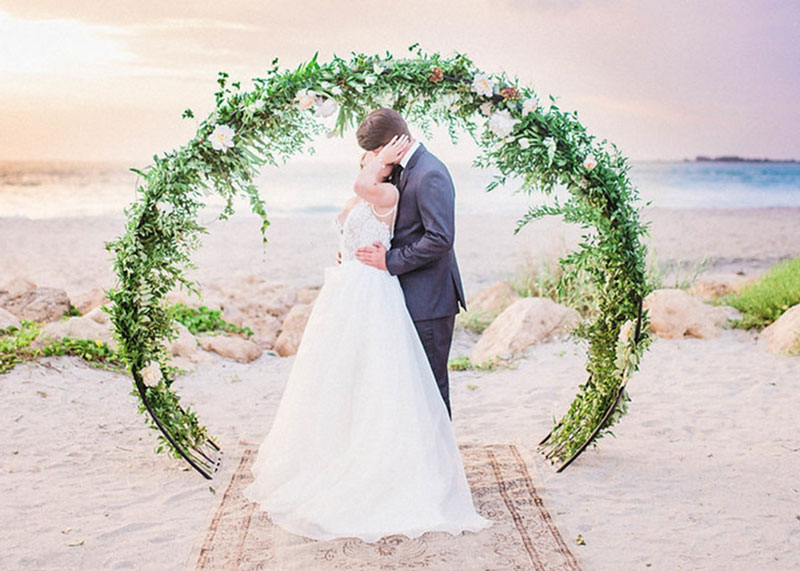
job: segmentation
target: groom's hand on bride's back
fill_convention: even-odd
[[[374,242],[372,247],[363,247],[356,250],[355,257],[361,262],[369,266],[374,267],[380,270],[386,270],[386,247],[380,242]]]

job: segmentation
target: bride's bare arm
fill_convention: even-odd
[[[360,172],[354,184],[354,190],[357,195],[381,209],[390,208],[396,203],[397,195],[394,185],[384,182],[384,178],[391,172],[391,167],[401,159],[410,145],[410,140],[404,135],[399,137],[395,137],[381,149],[380,153],[367,163]]]

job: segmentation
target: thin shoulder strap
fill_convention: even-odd
[[[384,217],[388,216],[393,213],[396,209],[398,205],[399,201],[399,190],[395,185],[391,185],[394,189],[396,193],[396,197],[395,202],[391,209],[384,213],[378,213],[375,208],[374,204],[370,203],[371,211],[378,217]]]

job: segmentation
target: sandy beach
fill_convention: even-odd
[[[654,208],[643,211],[642,218],[650,224],[649,250],[661,266],[679,263],[695,266],[707,259],[704,279],[732,279],[756,275],[777,261],[798,254],[800,240],[800,208],[724,209],[672,209]],[[211,210],[201,213],[200,221],[210,230],[193,259],[198,268],[188,274],[201,283],[225,284],[238,276],[255,275],[267,280],[300,286],[321,284],[324,267],[334,262],[337,240],[332,217],[300,214],[273,218],[267,232],[268,244],[262,248],[258,218],[241,211],[227,221],[219,221]],[[24,277],[38,284],[64,288],[70,296],[95,287],[112,288],[114,280],[109,254],[102,245],[121,233],[125,222],[120,216],[55,218],[44,220],[20,218],[0,218],[0,266],[3,278]],[[468,297],[496,281],[514,275],[521,265],[556,259],[576,245],[583,230],[555,219],[544,219],[530,223],[517,235],[512,234],[521,213],[470,214],[457,216],[456,252]]]
[[[0,8],[0,571],[800,571],[800,73],[800,2],[526,1],[472,2],[119,2],[6,0]],[[415,317],[439,317],[451,307],[452,262],[429,259],[450,239],[450,181],[454,190],[455,252],[469,310],[457,316],[449,358],[452,423],[464,471],[453,469],[454,447],[424,447],[426,427],[447,437],[447,421],[426,422],[427,405],[402,405],[422,376],[402,373],[401,340],[416,342],[394,319],[405,317],[396,282],[358,265],[336,267],[340,239],[346,265],[355,246],[388,236],[363,204],[339,231],[336,214],[357,192],[396,233],[396,246],[417,235],[417,218],[431,239],[399,254],[398,267],[428,266],[405,282]],[[300,498],[299,518],[360,523],[343,531],[309,523],[339,536],[319,542],[275,525],[285,501],[248,502],[259,450],[281,410],[324,445],[293,437],[278,454],[309,468],[286,497]],[[223,455],[207,459],[213,479],[158,448],[171,448],[146,412],[149,407],[180,442],[201,441],[206,431]],[[324,351],[306,392],[286,389],[304,332],[325,321]],[[610,429],[559,473],[545,454],[571,452],[598,422]],[[450,535],[453,519],[480,528],[469,509],[463,476],[485,529]],[[118,240],[125,295],[109,308],[117,284],[110,244]],[[441,353],[437,323],[419,327],[429,355]],[[560,211],[587,224],[566,224],[560,216],[537,219],[514,234],[525,215]],[[174,237],[201,239],[183,273],[173,265],[187,256]],[[578,272],[557,263],[588,244],[604,250],[577,257]],[[402,197],[392,210],[379,164]],[[311,396],[299,406],[279,408],[283,394]],[[270,218],[264,241],[250,203]],[[148,388],[142,403],[125,357]],[[363,287],[371,277],[389,292],[384,297]],[[348,361],[343,346],[374,358]],[[641,236],[649,252],[645,260],[630,237]],[[120,346],[110,315],[125,334],[127,353]],[[639,306],[654,336],[640,334]],[[189,291],[158,282],[177,275]],[[418,524],[402,511],[433,512]],[[601,411],[608,396],[626,410]],[[408,532],[361,541],[387,530]],[[212,448],[203,440],[187,456]],[[571,334],[592,334],[593,346]]]
[[[534,449],[569,403],[584,375],[584,348],[566,340],[532,346],[513,369],[490,372],[464,371],[450,375],[455,430],[460,443],[515,443],[535,458],[534,482],[583,570],[634,569],[796,569],[800,564],[800,441],[797,431],[800,358],[766,353],[755,333],[728,329],[715,339],[657,339],[630,384],[630,411],[617,427],[564,472],[557,475]],[[174,459],[154,454],[155,437],[139,415],[128,377],[96,369],[76,358],[52,358],[22,365],[0,377],[0,434],[4,443],[0,465],[1,569],[193,569],[192,551],[205,534],[208,517],[232,474],[244,443],[258,443],[267,434],[293,359],[266,353],[248,365],[214,356],[175,382],[178,392],[219,439],[227,457],[220,474],[209,483]],[[779,260],[800,253],[800,208],[673,210],[655,208],[642,213],[651,224],[650,248],[662,265],[707,263],[701,279],[731,281],[754,277]],[[234,291],[248,275],[296,287],[321,284],[323,268],[334,263],[336,235],[332,221],[319,215],[275,217],[262,248],[255,217],[242,213],[223,223],[204,213],[210,232],[194,259],[199,268],[190,274],[201,284]],[[123,229],[121,217],[0,219],[0,282],[18,277],[78,295],[95,287],[113,287],[113,272],[104,244]],[[554,220],[537,221],[513,237],[515,215],[469,215],[457,218],[457,252],[468,297],[499,280],[511,278],[521,265],[558,257],[574,246],[582,230]],[[468,354],[478,337],[459,330],[451,357]]]

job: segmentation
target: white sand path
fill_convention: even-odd
[[[615,429],[618,438],[607,437],[559,475],[539,459],[535,483],[565,537],[586,569],[795,569],[800,563],[800,437],[797,432],[799,402],[800,359],[765,354],[746,332],[728,331],[715,340],[656,341],[630,385],[630,412]],[[153,454],[154,437],[137,414],[127,377],[93,369],[72,357],[21,366],[0,378],[0,434],[4,443],[0,476],[2,546],[0,569],[182,569],[193,545],[205,535],[204,522],[215,501],[207,482],[175,460]],[[516,442],[531,450],[551,425],[551,417],[564,411],[583,375],[582,350],[567,342],[535,346],[515,369],[488,373],[466,372],[453,374],[454,427],[461,442]],[[219,438],[229,456],[235,456],[240,440],[259,442],[267,432],[292,360],[265,356],[248,366],[219,360],[177,381],[178,391]],[[223,491],[235,463],[230,457],[212,487]],[[578,533],[587,541],[585,547],[574,544]]]

